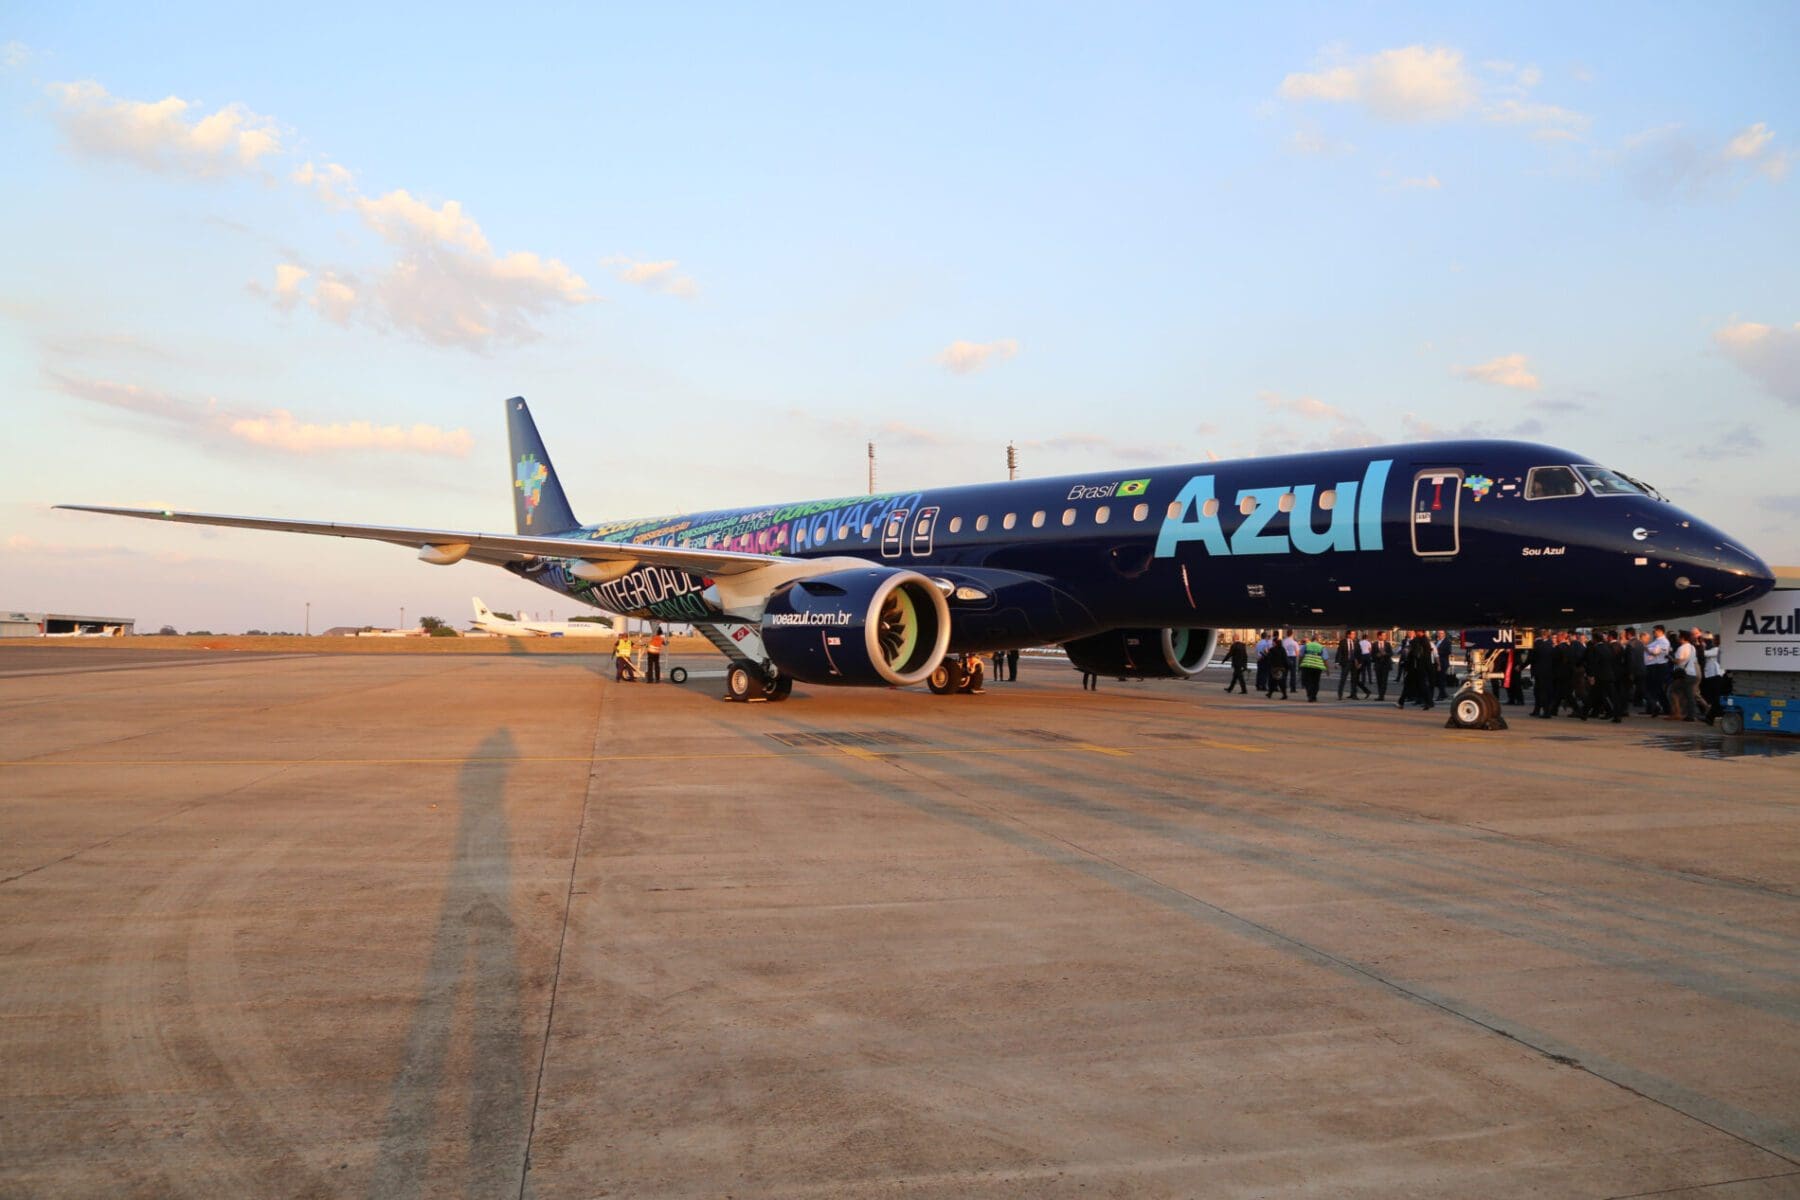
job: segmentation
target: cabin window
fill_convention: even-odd
[[[1645,493],[1627,477],[1603,467],[1578,464],[1575,468],[1591,493],[1598,496],[1641,495]]]
[[[1182,515],[1183,505],[1181,501],[1177,500],[1169,503],[1166,510],[1167,517],[1172,520],[1179,520]]]
[[[988,528],[989,520],[988,516],[984,514],[976,517],[975,528],[977,532],[984,532]]]
[[[873,528],[871,523],[864,523],[861,530],[862,539],[866,542],[870,540]]]
[[[1209,498],[1201,505],[1201,513],[1204,518],[1213,518],[1217,516],[1220,508],[1220,501],[1216,498]]]
[[[1149,511],[1149,505],[1146,503],[1139,503],[1134,507],[1132,516],[1133,522],[1142,522],[1147,519]]]
[[[808,532],[803,528],[797,531],[796,540],[798,544],[805,545],[808,539]]]
[[[962,525],[962,518],[958,516],[952,518],[949,524],[949,532],[953,534],[960,532]]]
[[[1335,508],[1336,494],[1335,489],[1325,489],[1319,493],[1318,500],[1319,506],[1322,511],[1329,511]]]
[[[1293,512],[1296,502],[1296,498],[1293,492],[1288,492],[1283,494],[1279,497],[1278,504],[1278,511],[1285,513]]]
[[[1569,466],[1536,466],[1529,471],[1526,484],[1526,500],[1537,500],[1577,496],[1583,493],[1583,485]]]
[[[1006,513],[1003,518],[1003,529],[1008,530],[1013,529],[1016,523],[1016,514],[1012,513]]]
[[[837,534],[838,540],[843,540],[847,538],[850,526],[847,523],[839,524]]]
[[[1062,526],[1067,527],[1071,526],[1075,523],[1076,517],[1076,510],[1073,508],[1067,508],[1062,515]]]
[[[1238,506],[1240,513],[1247,516],[1253,513],[1256,509],[1257,505],[1255,496],[1247,494],[1240,498]]]
[[[1110,511],[1108,506],[1102,505],[1095,510],[1094,518],[1096,525],[1102,525],[1107,524],[1110,518]]]
[[[1046,513],[1042,510],[1038,510],[1032,516],[1031,523],[1033,528],[1042,528],[1045,522]]]

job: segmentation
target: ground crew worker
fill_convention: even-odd
[[[661,631],[658,629],[653,631],[647,645],[646,683],[656,683],[661,681],[661,661],[665,640]]]
[[[631,662],[632,646],[629,636],[621,633],[615,641],[615,682],[627,681],[635,678],[636,672]]]
[[[1310,636],[1303,647],[1300,662],[1300,676],[1309,702],[1316,702],[1321,678],[1326,666],[1325,649],[1315,636]]]

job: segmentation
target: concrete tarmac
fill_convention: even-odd
[[[1800,1196],[1800,757],[1721,757],[1717,734],[1662,722],[1515,721],[1505,734],[1448,732],[1444,710],[1222,695],[1220,683],[1103,683],[1085,694],[1068,668],[1039,663],[978,697],[801,688],[785,704],[724,704],[715,682],[614,685],[609,660],[590,655],[126,656],[86,647],[63,657],[0,650],[0,1190],[6,1196],[1683,1196],[1713,1200]]]

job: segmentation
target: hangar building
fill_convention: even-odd
[[[55,613],[40,613],[9,611],[0,611],[0,637],[34,637],[50,635],[88,634],[130,636],[135,632],[135,618],[89,616]]]

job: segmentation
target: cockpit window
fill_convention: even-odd
[[[1578,496],[1584,489],[1574,470],[1567,466],[1539,466],[1529,470],[1525,491],[1527,500],[1537,500]]]
[[[1666,499],[1655,487],[1641,480],[1621,472],[1615,472],[1636,487],[1645,495],[1655,500],[1662,501]]]
[[[1592,494],[1599,496],[1644,495],[1644,491],[1626,476],[1603,467],[1593,465],[1577,464],[1576,469]]]

